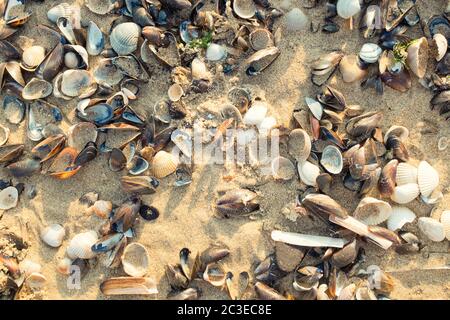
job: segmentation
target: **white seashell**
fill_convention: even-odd
[[[412,201],[420,194],[419,187],[416,183],[408,183],[410,184],[399,185],[401,186],[396,186],[392,195],[391,194],[391,199],[395,202],[400,204],[404,204],[408,203]]]
[[[303,161],[298,163],[297,167],[301,181],[305,184],[311,186],[317,186],[316,178],[320,175],[320,168],[310,162],[306,161]]]
[[[407,48],[407,64],[413,73],[419,78],[423,78],[426,72],[428,59],[428,42],[425,36],[421,38],[413,41],[411,45]]]
[[[363,79],[368,73],[367,69],[361,69],[361,63],[359,60],[358,56],[354,55],[345,55],[341,60],[339,64],[339,69],[342,75],[344,83],[351,83]]]
[[[420,217],[418,220],[418,226],[421,232],[422,232],[426,235],[428,239],[435,242],[439,242],[444,240],[446,236],[444,228],[444,225],[440,222],[432,218],[428,217]]]
[[[40,273],[36,272],[31,274],[26,278],[25,283],[34,291],[42,289],[47,281],[46,277]]]
[[[249,125],[254,125],[258,126],[262,123],[265,118],[268,109],[266,103],[261,101],[255,101],[252,105],[248,110],[244,116],[243,119],[244,124]]]
[[[147,274],[149,266],[149,255],[147,249],[143,245],[134,242],[127,245],[124,250],[123,254],[121,258],[122,264],[124,270],[129,276],[136,277],[141,277]]]
[[[83,259],[90,259],[94,257],[95,253],[90,249],[98,240],[98,236],[95,231],[91,230],[86,232],[75,235],[70,242],[67,248],[66,252],[69,258],[74,259],[80,258]]]
[[[439,184],[439,175],[437,171],[426,161],[421,161],[418,167],[418,183],[421,194],[426,197],[430,196],[431,194],[436,188]]]
[[[417,173],[418,171],[416,167],[410,164],[401,162],[397,165],[396,176],[396,184],[398,185],[402,185],[410,183],[417,183]]]
[[[72,260],[70,258],[64,257],[66,258],[59,259],[58,264],[57,262],[56,270],[61,274],[65,275],[69,275],[71,271]]]
[[[408,208],[406,207],[405,207],[396,206],[392,207],[392,212],[387,221],[387,226],[389,230],[394,231],[401,229],[406,223],[412,223],[416,218],[416,214]]]
[[[10,129],[1,125],[0,126],[0,146],[4,145],[8,140],[9,138],[10,133]]]
[[[450,210],[446,210],[441,214],[440,221],[443,224],[446,238],[448,240],[450,240]]]
[[[447,51],[448,47],[448,43],[447,38],[443,35],[439,33],[436,33],[433,37],[434,42],[436,46],[437,53],[435,57],[436,61],[440,61],[445,55]]]
[[[11,186],[8,187],[0,191],[0,209],[3,210],[7,210],[16,207],[18,202],[18,198],[19,196],[18,191],[15,187]]]
[[[73,52],[67,52],[64,56],[64,62],[65,66],[69,69],[73,69],[77,68],[78,64],[78,59],[77,55]]]
[[[359,0],[338,0],[336,7],[337,13],[340,17],[344,19],[348,19],[357,14],[361,9]]]
[[[223,59],[227,56],[227,52],[224,46],[215,43],[211,43],[207,48],[205,56],[207,60],[212,61],[219,61]]]
[[[382,50],[377,44],[373,43],[365,43],[361,48],[359,55],[360,58],[365,62],[369,63],[373,63],[377,62],[379,58],[382,53]]]
[[[272,174],[273,178],[279,180],[283,180],[287,181],[292,179],[295,175],[295,168],[294,164],[288,159],[280,156],[273,159],[271,164]]]
[[[439,203],[443,198],[444,196],[442,192],[440,190],[436,189],[431,193],[431,195],[427,197],[426,197],[422,195],[420,196],[422,200],[425,204],[432,205]]]
[[[387,131],[384,136],[384,142],[385,144],[390,136],[395,136],[399,138],[401,140],[399,141],[405,142],[406,140],[409,136],[409,130],[405,127],[404,126],[392,125]]]
[[[33,46],[26,48],[23,52],[22,57],[23,65],[26,69],[30,69],[32,70],[41,64],[41,63],[45,58],[45,49],[41,46]]]
[[[309,23],[308,24],[309,20],[308,18],[301,9],[297,8],[293,8],[293,9],[289,11],[286,15],[286,29],[289,31],[297,31],[304,30],[308,27]]]
[[[265,117],[263,121],[259,124],[258,128],[261,135],[265,136],[269,135],[270,131],[277,125],[277,122],[275,118],[270,116],[269,117]]]
[[[51,8],[47,11],[47,18],[52,22],[56,24],[58,18],[63,17],[69,18],[72,14],[72,8],[69,4],[64,2],[57,5]]]
[[[320,161],[322,165],[329,173],[334,174],[338,174],[342,171],[343,167],[343,159],[341,151],[335,146],[333,145],[329,145],[324,148]]]
[[[111,212],[113,206],[111,201],[101,200],[97,200],[92,206],[87,209],[88,213],[93,213],[97,215],[98,217],[103,218],[107,218]]]
[[[193,144],[192,143],[192,139],[191,135],[187,132],[179,129],[174,130],[171,135],[171,140],[178,148],[183,154],[190,158],[192,155]]]
[[[64,227],[58,224],[52,224],[42,229],[40,235],[43,242],[50,246],[55,248],[60,247],[62,243],[65,236],[65,231]]]
[[[23,259],[19,264],[19,269],[21,273],[27,277],[33,273],[37,273],[41,272],[42,267],[40,264],[33,261],[29,259]]]
[[[100,54],[103,49],[105,44],[105,40],[104,36],[102,32],[96,24],[92,21],[90,21],[88,26],[86,40],[86,49],[89,54],[90,55],[95,56]]]
[[[110,35],[110,43],[114,51],[119,55],[127,55],[134,52],[137,48],[139,37],[141,33],[141,28],[136,23],[130,22],[126,22],[118,25],[113,29]]]
[[[255,14],[256,12],[256,8],[254,2],[250,0],[236,0],[234,1],[233,2],[233,10],[235,14],[239,17],[244,19],[248,19],[252,18]]]
[[[174,173],[178,165],[178,158],[171,154],[162,150],[155,154],[152,163],[152,167],[153,173],[156,178],[162,178]]]
[[[195,80],[203,80],[211,78],[211,74],[208,69],[206,65],[203,61],[198,58],[196,58],[192,61],[191,65],[191,69],[192,77]]]
[[[183,88],[178,84],[176,83],[172,85],[171,85],[168,90],[168,96],[170,100],[174,102],[179,101],[184,94]]]
[[[81,97],[90,92],[96,90],[96,85],[93,77],[88,71],[84,70],[67,70],[62,74],[61,87],[61,92],[65,95],[69,97]]]
[[[356,208],[353,214],[354,217],[367,225],[376,225],[380,224],[385,221],[390,217],[392,213],[392,209],[390,204],[384,201],[380,200],[370,197],[364,197],[360,202]]]
[[[286,232],[275,230],[271,234],[272,240],[294,245],[300,246],[313,247],[324,247],[343,248],[345,241],[344,239],[327,237],[318,236],[296,233]]]
[[[306,104],[313,115],[317,120],[321,120],[323,113],[324,108],[323,108],[322,104],[314,99],[307,97],[305,97]]]

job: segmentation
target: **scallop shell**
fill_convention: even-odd
[[[43,242],[50,246],[55,248],[60,247],[62,243],[65,236],[65,231],[64,227],[58,224],[51,224],[41,230],[40,235]]]
[[[429,240],[436,242],[439,242],[444,240],[446,236],[444,228],[444,225],[440,222],[432,218],[428,217],[420,217],[418,220],[418,226],[421,232],[425,234]]]
[[[441,213],[440,221],[443,225],[444,227],[445,233],[447,240],[450,240],[450,210],[447,210]]]
[[[355,55],[347,55],[342,58],[339,64],[339,69],[342,75],[344,83],[350,83],[361,80],[367,75],[367,70],[361,68],[361,63],[360,65],[359,58]]]
[[[233,2],[233,10],[235,14],[239,17],[244,19],[248,19],[252,18],[255,14],[256,12],[256,8],[254,2],[251,0],[236,0],[234,1]]]
[[[412,201],[420,194],[419,187],[416,183],[408,183],[410,184],[399,185],[401,186],[396,186],[392,195],[391,194],[391,199],[395,202],[400,204],[404,204],[408,203]]]
[[[178,84],[175,83],[169,87],[168,92],[169,99],[174,102],[179,101],[184,94],[183,88]]]
[[[407,63],[412,72],[419,78],[423,78],[426,72],[428,59],[428,42],[425,36],[421,38],[413,41],[413,43],[408,47],[407,52]]]
[[[305,184],[311,186],[317,186],[316,178],[320,175],[320,168],[310,162],[306,161],[303,161],[298,163],[297,167],[301,181]]]
[[[364,62],[369,63],[373,63],[377,62],[382,53],[382,50],[377,44],[373,43],[365,43],[361,48],[359,55],[359,56]]]
[[[13,208],[17,206],[19,194],[17,189],[12,186],[10,186],[0,191],[0,209],[3,210],[7,210]]]
[[[22,93],[22,97],[26,100],[35,100],[44,98],[50,95],[51,94],[53,89],[52,84],[44,80],[36,78],[32,78],[23,89]]]
[[[251,32],[249,36],[249,42],[252,48],[256,51],[270,47],[274,45],[274,42],[272,34],[269,30],[261,28],[258,28]]]
[[[387,221],[387,226],[389,230],[394,231],[401,229],[406,223],[412,223],[416,218],[416,214],[408,208],[406,207],[395,206],[392,208],[392,212]]]
[[[91,230],[86,232],[75,235],[70,242],[66,252],[69,258],[74,259],[80,258],[81,259],[90,259],[94,257],[95,253],[90,249],[98,240],[98,236],[95,231]]]
[[[285,18],[286,28],[289,31],[296,31],[305,30],[308,26],[309,19],[308,18],[301,9],[297,8],[294,8],[287,13]]]
[[[94,93],[97,87],[93,77],[88,71],[84,70],[67,70],[62,74],[61,87],[61,92],[65,95],[69,97],[76,97],[83,98],[88,96]]]
[[[294,164],[288,159],[280,156],[273,159],[271,164],[272,174],[274,178],[274,179],[287,181],[292,179],[295,175],[295,168]]]
[[[99,55],[103,49],[105,44],[105,38],[102,32],[96,24],[92,21],[90,21],[88,27],[87,31],[86,44],[86,49],[89,54],[93,56]]]
[[[417,179],[418,169],[414,166],[410,164],[402,162],[397,165],[396,178],[396,184],[398,185],[402,185],[410,183],[417,183]]]
[[[34,71],[44,60],[46,56],[45,54],[45,50],[46,49],[41,46],[32,46],[27,48],[23,51],[22,58],[22,68],[29,71]]]
[[[417,172],[418,179],[418,183],[421,194],[426,197],[430,196],[431,194],[436,188],[439,184],[439,174],[429,163],[425,161],[421,161],[418,167],[418,174]]]
[[[126,22],[118,25],[112,30],[110,37],[110,43],[115,52],[119,55],[127,55],[134,52],[137,48],[139,37],[141,32],[141,28],[136,23],[130,22]]]
[[[298,161],[305,161],[310,156],[311,148],[311,138],[305,130],[301,129],[295,129],[290,132],[289,136],[288,145],[288,150],[291,155]]]
[[[338,0],[336,7],[337,13],[340,17],[344,19],[348,19],[360,12],[361,9],[359,0]]]
[[[178,158],[173,155],[172,154],[162,150],[155,154],[152,163],[152,167],[153,173],[156,178],[162,178],[174,173],[179,163]]]
[[[261,124],[265,117],[267,113],[268,108],[266,103],[261,101],[255,101],[246,113],[243,118],[243,120],[244,124],[249,125],[255,125],[257,126]]]
[[[333,174],[338,174],[342,171],[343,167],[343,159],[341,151],[335,146],[333,145],[327,145],[323,150],[320,162],[325,169],[330,173]]]
[[[364,197],[360,202],[355,210],[353,214],[354,217],[367,225],[377,225],[385,221],[390,217],[392,213],[392,209],[390,204],[384,201],[379,200],[371,197]]]
[[[134,242],[127,245],[124,250],[123,254],[121,258],[122,264],[124,270],[129,276],[134,277],[141,277],[147,274],[149,266],[149,255],[147,249],[143,245]]]

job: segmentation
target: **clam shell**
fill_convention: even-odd
[[[360,58],[365,62],[369,63],[373,63],[377,62],[382,53],[382,50],[377,44],[373,43],[365,43],[361,48],[359,55]]]
[[[86,232],[75,235],[71,240],[68,246],[66,251],[69,258],[74,259],[80,258],[81,259],[90,259],[94,257],[95,253],[90,249],[98,240],[98,236],[95,231],[91,230]]]
[[[102,15],[108,13],[114,9],[116,2],[115,0],[86,0],[85,3],[86,7],[91,11],[97,14]]]
[[[19,264],[19,268],[22,275],[26,275],[24,276],[27,277],[33,273],[37,273],[41,272],[42,267],[40,264],[33,261],[29,259],[23,259]]]
[[[310,156],[311,150],[311,138],[305,130],[301,129],[295,129],[290,132],[289,136],[288,145],[288,150],[291,156],[292,156],[298,161],[305,161]]]
[[[295,168],[294,164],[288,159],[280,156],[273,159],[271,164],[272,174],[274,178],[274,179],[287,181],[292,179],[295,175]]]
[[[176,84],[171,85],[168,90],[168,95],[170,100],[175,102],[180,100],[181,98],[184,94],[183,88],[178,84],[174,83]]]
[[[384,201],[379,200],[371,197],[364,197],[360,202],[354,212],[353,216],[367,225],[376,225],[380,224],[385,221],[390,217],[392,213],[392,209],[390,204]]]
[[[266,29],[260,28],[258,28],[251,32],[249,36],[249,42],[252,48],[256,51],[270,47],[274,45],[274,42],[273,37],[271,32]]]
[[[110,43],[115,52],[119,55],[127,55],[134,52],[137,48],[139,37],[141,32],[141,28],[136,23],[130,22],[126,22],[118,25],[113,29],[110,35]]]
[[[174,131],[173,131],[171,135],[171,140],[178,148],[183,154],[190,158],[192,154],[193,145],[192,144],[192,138],[191,136],[188,132],[178,129]]]
[[[113,206],[111,201],[101,200],[97,200],[92,206],[88,208],[88,211],[92,212],[98,216],[98,217],[103,218],[105,219],[109,217],[110,213],[112,212],[112,208]]]
[[[394,187],[394,191],[390,199],[397,203],[401,204],[405,204],[410,202],[414,200],[420,193],[418,184],[414,183],[410,183]]]
[[[7,210],[13,208],[17,206],[19,194],[17,189],[12,186],[10,186],[0,191],[0,209],[3,210]]]
[[[60,247],[62,243],[65,236],[65,231],[64,227],[58,224],[52,224],[42,229],[40,233],[40,236],[43,242],[50,246],[55,248]]]
[[[254,2],[250,0],[237,0],[233,1],[233,12],[239,17],[243,19],[248,19],[252,18],[255,14],[256,12],[256,8]]]
[[[97,25],[93,21],[89,21],[87,32],[86,43],[86,49],[89,54],[93,56],[99,55],[103,49],[105,44],[105,40],[104,36],[102,32]]]
[[[162,150],[155,154],[152,163],[152,167],[153,173],[156,178],[162,178],[174,173],[179,163],[178,158],[171,154]]]
[[[9,138],[10,133],[10,129],[1,125],[0,126],[0,146],[4,145],[8,140]]]
[[[444,226],[442,223],[432,218],[428,217],[420,217],[418,220],[418,226],[421,232],[425,234],[429,240],[436,242],[439,242],[444,240],[446,236]]]
[[[406,223],[411,223],[415,220],[416,216],[416,214],[408,208],[406,207],[395,206],[393,207],[392,208],[392,212],[387,221],[387,226],[389,230],[394,231],[401,229]]]
[[[88,122],[80,122],[68,128],[67,137],[67,142],[68,146],[73,148],[80,152],[86,146],[88,142],[95,142],[97,138],[98,133],[97,128],[94,123]]]
[[[421,194],[426,197],[430,196],[433,191],[434,191],[439,184],[439,175],[437,171],[426,161],[421,161],[419,164],[417,173],[419,189]]]
[[[108,279],[101,283],[100,288],[101,292],[105,295],[148,295],[157,294],[158,292],[156,285],[156,281],[152,278],[134,277],[119,277]]]
[[[117,66],[113,64],[112,59],[102,59],[96,66],[94,70],[93,75],[97,83],[102,84],[106,84],[112,86],[114,86],[120,83],[124,77],[124,75]]]
[[[423,37],[416,40],[408,47],[407,52],[407,63],[412,72],[419,78],[423,78],[426,72],[428,59],[428,43],[427,38]]]
[[[340,17],[344,19],[348,19],[360,12],[361,9],[359,0],[338,0],[336,7],[337,13]]]
[[[343,81],[347,83],[351,83],[357,81],[362,80],[368,73],[366,69],[362,69],[359,60],[358,56],[354,55],[347,55],[342,58],[339,64],[339,69],[343,77]]]
[[[147,249],[142,245],[138,243],[129,243],[125,248],[123,254],[121,258],[122,264],[124,270],[129,276],[136,277],[142,277],[146,275],[148,271],[149,265],[149,255]]]
[[[26,100],[35,100],[44,98],[50,95],[51,94],[53,89],[52,84],[44,80],[36,78],[32,78],[23,89],[22,93],[22,97]]]
[[[323,113],[324,109],[321,103],[314,99],[307,97],[305,97],[305,101],[309,109],[314,116],[317,120],[321,120]]]
[[[441,213],[440,221],[443,225],[444,227],[445,233],[447,240],[450,240],[450,210],[447,210]]]
[[[289,11],[286,15],[285,19],[286,29],[289,31],[296,31],[305,30],[308,26],[309,19],[308,18],[300,8],[293,8],[293,9]]]
[[[212,61],[219,61],[225,59],[227,55],[227,51],[225,47],[221,45],[214,43],[210,43],[206,51],[206,52],[205,56],[207,60]]]
[[[297,168],[301,181],[305,184],[311,186],[317,186],[316,178],[320,175],[320,168],[310,162],[306,161],[303,161],[298,163]]]
[[[61,92],[65,95],[72,97],[76,97],[83,98],[88,96],[94,93],[97,87],[93,77],[88,71],[84,70],[67,70],[62,74],[61,87]]]
[[[4,95],[3,102],[2,100],[3,115],[9,123],[14,124],[18,124],[24,119],[25,115],[25,111],[26,107],[24,103],[17,97],[12,95]]]
[[[198,58],[194,58],[194,59],[191,64],[191,70],[192,78],[195,80],[209,79],[211,76],[211,74],[208,69],[204,61],[203,61]]]
[[[447,38],[443,35],[439,33],[436,33],[433,37],[434,42],[436,47],[436,51],[435,60],[439,62],[445,55],[447,51],[448,47],[448,43]]]
[[[335,146],[333,145],[327,145],[323,150],[320,162],[322,165],[329,173],[334,174],[338,174],[342,171],[343,167],[343,160],[341,151]]]
[[[28,48],[27,48],[23,51],[22,58],[22,66],[25,70],[34,71],[44,60],[46,56],[45,52],[45,48],[41,46],[32,46]]]
[[[246,113],[243,118],[243,120],[244,124],[249,125],[254,125],[259,126],[265,118],[267,113],[268,108],[266,103],[261,101],[255,101]]]
[[[410,183],[417,183],[418,179],[417,178],[418,173],[418,169],[414,166],[410,164],[402,162],[397,165],[396,178],[396,184],[398,185],[402,185]]]

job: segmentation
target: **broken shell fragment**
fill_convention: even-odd
[[[340,61],[339,68],[343,78],[343,82],[350,83],[361,80],[368,74],[367,69],[364,69],[362,64],[358,56],[354,55],[348,55],[343,57]]]
[[[426,72],[428,59],[428,41],[425,36],[421,38],[412,41],[407,50],[407,63],[412,72],[419,78],[423,78]]]
[[[347,212],[342,206],[329,196],[327,195],[316,193],[311,193],[307,195],[302,199],[302,205],[312,213],[316,214],[327,220],[330,215],[336,215],[340,217],[344,218],[348,216]]]
[[[408,208],[405,207],[395,206],[392,208],[392,212],[387,221],[387,226],[389,230],[394,231],[401,229],[406,223],[411,223],[415,220],[416,216],[415,213]]]
[[[208,282],[212,285],[219,288],[224,286],[226,281],[226,273],[219,263],[213,263],[212,264],[208,264],[203,274],[203,279]]]
[[[125,249],[121,258],[122,264],[124,270],[129,276],[136,277],[142,277],[147,274],[149,266],[149,257],[147,249],[143,245],[134,242],[127,245]]]
[[[432,218],[428,217],[420,217],[418,220],[418,226],[421,231],[426,235],[428,239],[435,242],[439,242],[444,240],[446,236],[444,226],[442,223]]]
[[[269,47],[258,51],[251,55],[244,63],[246,74],[250,76],[257,75],[259,74],[272,64],[280,54],[280,50],[276,47]]]
[[[100,288],[101,292],[105,295],[151,295],[159,293],[156,286],[156,281],[152,278],[146,277],[117,277],[108,279],[101,283]]]

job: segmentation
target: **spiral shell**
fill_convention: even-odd
[[[156,153],[153,159],[152,163],[152,167],[153,173],[156,178],[162,178],[174,173],[178,165],[178,159],[173,155],[172,154],[165,151],[158,151],[160,152]]]
[[[115,52],[119,55],[127,55],[134,52],[137,48],[139,37],[141,32],[141,28],[135,23],[131,22],[127,22],[117,25],[112,31],[110,37],[110,43]]]
[[[436,188],[439,184],[439,174],[429,163],[425,161],[421,161],[418,167],[418,174],[417,172],[418,179],[418,183],[421,194],[426,197],[430,196],[431,194]]]
[[[52,224],[42,229],[40,235],[43,242],[50,246],[55,248],[60,247],[62,243],[65,236],[65,231],[64,227],[58,224]]]
[[[86,232],[75,235],[70,242],[67,248],[66,252],[69,258],[74,259],[80,258],[81,259],[90,259],[94,257],[95,253],[90,249],[98,240],[98,236],[95,231],[91,230]]]

